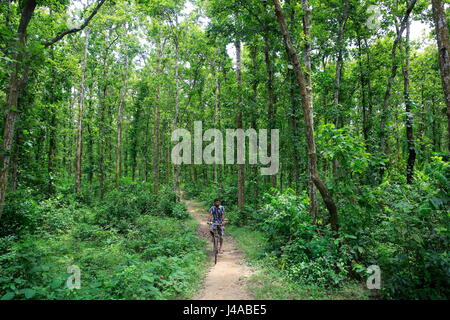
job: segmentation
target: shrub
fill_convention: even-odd
[[[175,203],[173,206],[171,214],[168,216],[170,216],[177,219],[184,219],[188,217],[189,215],[189,214],[186,209],[186,206],[182,203]]]
[[[307,207],[309,200],[305,194],[298,197],[293,190],[288,189],[285,193],[281,194],[277,192],[274,194],[265,194],[265,201],[267,204],[262,208],[260,213],[257,218],[260,222],[261,229],[266,232],[269,241],[273,246],[275,248],[279,248],[288,242],[298,230],[298,225],[302,224],[311,225],[311,218],[307,212]]]
[[[34,232],[38,226],[38,219],[40,215],[40,210],[39,206],[34,199],[32,195],[32,191],[28,189],[23,189],[9,194],[5,205],[0,226],[0,237],[11,235],[19,235],[25,232]]]
[[[190,220],[182,221],[187,215],[184,205],[172,202],[170,216],[159,216],[147,214],[149,206],[145,200],[154,202],[155,197],[148,197],[142,194],[146,187],[142,186],[125,186],[107,194],[104,201],[98,203],[98,207],[86,208],[74,199],[69,200],[57,197],[40,202],[43,214],[35,234],[27,234],[27,240],[21,240],[16,236],[6,236],[0,239],[0,299],[174,299],[190,297],[195,290],[200,278],[206,258],[204,247],[204,241],[197,237],[194,224]],[[73,264],[79,266],[82,273],[81,289],[71,291],[66,287],[67,267]],[[174,199],[173,195],[169,192],[161,198]]]

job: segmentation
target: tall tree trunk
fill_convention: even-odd
[[[149,107],[146,111],[145,131],[144,146],[144,152],[143,150],[144,158],[144,181],[148,183],[149,169],[150,165],[149,156],[150,139],[151,135],[150,129],[151,113],[150,109]]]
[[[153,174],[153,180],[154,192],[157,193],[159,192],[160,182],[160,168],[161,146],[161,140],[160,123],[161,119],[160,108],[161,98],[160,100],[161,91],[160,86],[157,86],[156,91],[155,119],[154,128],[154,134],[153,155],[152,153],[153,160],[153,164],[152,168]],[[161,64],[161,60],[164,48],[164,43],[166,42],[161,43],[161,38],[159,41],[159,46],[157,51],[156,64],[156,74],[159,76],[162,71]]]
[[[11,167],[11,176],[10,191],[15,191],[18,185],[19,171],[20,164],[21,160],[22,150],[22,128],[19,123],[15,127],[15,133],[13,147],[12,158],[13,156]],[[26,90],[27,80],[26,78],[24,82],[23,80],[19,88],[18,99],[18,110],[19,114],[24,111],[26,103],[24,98]]]
[[[347,16],[346,14],[340,21],[338,30],[337,47],[337,54],[335,75],[334,92],[333,96],[334,106],[336,113],[336,117],[335,122],[336,128],[340,128],[343,126],[343,122],[340,107],[340,98],[341,84],[342,72],[344,63],[343,54],[345,26],[346,24]]]
[[[9,89],[7,97],[6,117],[4,122],[3,143],[3,153],[1,161],[3,166],[0,172],[0,219],[2,217],[8,182],[8,175],[10,164],[10,156],[15,129],[15,125],[17,117],[17,113],[19,94],[21,85],[26,82],[28,75],[28,67],[24,67],[24,52],[22,51],[25,46],[26,38],[26,31],[36,6],[36,0],[28,0],[22,5],[20,21],[17,33],[18,43],[15,44],[15,50],[14,59],[9,80]]]
[[[368,102],[366,123],[367,125],[366,129],[369,137],[372,131],[372,114],[373,109],[372,105],[373,97],[372,89],[371,74],[371,64],[370,49],[366,38],[365,37],[364,42],[366,53],[366,65],[364,69],[366,74],[366,81],[368,93],[367,96]],[[369,150],[371,149],[371,144],[369,143],[370,144],[366,144],[366,149]]]
[[[406,129],[407,145],[408,155],[406,175],[407,183],[413,184],[414,168],[416,156],[415,143],[413,133],[413,122],[412,105],[410,95],[410,82],[409,78],[410,60],[410,23],[408,19],[406,30],[405,45],[405,61],[402,69],[404,81],[404,94],[406,117],[405,125]]]
[[[366,148],[368,144],[368,138],[369,134],[368,129],[368,112],[367,107],[366,84],[363,63],[363,56],[362,51],[361,40],[359,32],[357,36],[358,54],[358,61],[360,84],[361,95],[362,115],[362,128],[363,136]]]
[[[405,14],[402,20],[399,28],[397,28],[397,35],[395,39],[392,47],[391,56],[391,71],[386,88],[384,96],[383,104],[383,108],[381,113],[380,130],[380,146],[381,152],[387,153],[386,123],[387,121],[389,109],[389,102],[391,94],[393,83],[396,76],[398,67],[397,54],[397,48],[401,39],[403,33],[406,28],[410,15],[417,1],[418,0],[411,0],[409,4]],[[379,171],[380,171],[379,181],[380,183],[384,174],[384,166],[381,166]]]
[[[10,189],[12,192],[16,190],[18,183],[19,167],[21,151],[22,136],[20,128],[16,128],[15,140],[13,150],[13,158],[12,165]]]
[[[132,126],[133,124],[132,137],[131,147],[130,154],[131,152],[130,158],[131,156],[131,171],[132,181],[135,181],[137,166],[138,168],[138,150],[140,134],[139,133],[140,122],[142,111],[142,106],[139,102],[136,106],[135,113],[134,111],[133,121]]]
[[[215,89],[214,87],[215,93],[215,102],[214,123],[214,128],[219,128],[218,123],[220,123],[220,101],[221,97],[220,93],[219,72],[219,70],[216,70],[215,75]],[[219,180],[218,173],[218,165],[215,160],[214,163],[214,181],[216,187],[217,185]],[[219,67],[214,67],[217,68]]]
[[[314,136],[314,125],[311,88],[308,84],[304,73],[300,64],[296,50],[292,44],[283,13],[279,0],[273,0],[275,7],[275,11],[287,51],[295,72],[297,83],[300,89],[302,99],[302,103],[305,126],[307,147],[308,147],[308,155],[310,166],[310,174],[315,185],[319,191],[330,214],[330,221],[333,232],[339,232],[337,208],[327,188],[320,178],[317,168],[317,161],[316,146]]]
[[[175,44],[175,52],[176,56],[175,67],[175,81],[176,85],[175,96],[175,113],[173,121],[173,130],[177,129],[178,125],[179,115],[179,93],[180,89],[179,84],[180,79],[179,78],[179,39],[176,35]],[[179,179],[180,165],[173,164],[173,185],[174,191],[177,195],[178,200],[180,196],[179,183]]]
[[[99,129],[98,152],[98,171],[99,189],[99,193],[100,199],[103,199],[105,192],[105,147],[107,131],[106,124],[105,125],[106,118],[107,98],[108,82],[109,72],[108,65],[109,51],[117,38],[112,40],[106,48],[103,55],[102,64],[103,72],[98,80],[99,86],[99,94],[98,92],[99,100],[99,114],[98,123]],[[108,38],[111,39],[111,30],[109,30]]]
[[[302,8],[304,12],[303,19],[303,31],[305,36],[304,49],[303,48],[306,74],[302,72],[304,80],[304,94],[309,97],[308,106],[310,109],[310,114],[307,115],[311,122],[312,128],[311,126],[312,134],[314,130],[313,115],[312,86],[311,74],[312,70],[311,65],[311,55],[312,47],[310,38],[311,18],[311,14],[312,10],[309,4],[308,0],[302,0]],[[310,207],[309,210],[314,222],[316,221],[318,209],[316,186],[313,179],[313,173],[317,171],[317,161],[314,157],[308,156],[308,167]],[[308,126],[305,119],[305,129]],[[291,54],[287,48],[289,58]],[[302,94],[302,105],[304,98]],[[287,25],[286,27],[286,32],[288,32]],[[315,151],[315,142],[314,144],[314,153]],[[295,54],[297,56],[296,51]],[[295,68],[294,71],[296,73]]]
[[[87,61],[88,49],[89,35],[89,31],[87,31],[85,37],[85,46],[83,62],[80,89],[80,97],[78,109],[77,129],[76,152],[76,169],[75,192],[80,193],[82,174],[82,150],[83,122],[84,105],[85,97],[85,80]]]
[[[154,132],[153,157],[153,172],[154,190],[155,194],[159,192],[160,178],[160,148],[161,137],[160,130],[160,90],[158,86],[156,96],[155,117]]]
[[[438,48],[440,69],[445,100],[447,107],[448,143],[447,145],[450,152],[450,49],[449,32],[447,18],[445,11],[444,5],[444,1],[440,0],[432,0],[433,19],[434,21],[436,31]]]
[[[340,103],[341,83],[342,73],[344,65],[343,51],[344,47],[344,42],[345,28],[347,17],[347,13],[345,13],[343,18],[339,22],[338,34],[337,43],[337,54],[335,75],[334,92],[333,98],[334,106],[336,114],[335,125],[337,129],[343,127],[343,118],[341,112],[342,112]],[[339,164],[337,159],[333,159],[332,164],[333,174],[336,178],[339,175],[338,170]]]
[[[257,56],[258,48],[256,43],[251,48],[251,52],[252,68],[254,79],[253,77],[252,86],[253,101],[256,103],[258,100],[258,85],[259,81],[258,76],[258,67]],[[258,170],[258,166],[253,164],[253,176],[254,190],[255,208],[259,207],[258,206],[259,192],[258,176],[259,178]],[[254,130],[257,130],[257,112],[252,114],[251,125]]]
[[[436,113],[436,109],[437,109],[433,99],[432,98],[431,111],[432,117],[431,124],[431,128],[433,147],[433,152],[440,152],[438,137],[440,135],[440,131],[438,130],[439,120],[438,122],[438,117]]]
[[[236,61],[236,74],[238,93],[237,109],[236,120],[236,125],[237,129],[243,129],[243,119],[241,101],[242,84],[241,47],[241,42],[239,39],[235,39]],[[244,210],[245,204],[245,164],[238,164],[238,208],[240,211]]]
[[[88,136],[87,147],[87,151],[89,163],[88,180],[90,185],[92,185],[93,181],[94,163],[93,146],[94,142],[92,128],[91,129],[91,125],[88,121],[86,125],[87,126]]]
[[[340,102],[341,85],[342,71],[344,67],[344,57],[343,53],[345,25],[347,18],[346,16],[339,22],[339,26],[337,42],[338,52],[336,62],[336,75],[334,81],[334,92],[333,96],[334,110],[336,111],[336,115],[335,124],[336,128],[342,128],[343,124],[342,113]],[[337,159],[333,159],[333,174],[336,178],[338,175],[338,168],[339,164]]]
[[[165,152],[166,150],[166,177],[165,175],[166,180],[166,184],[169,185],[171,176],[171,161],[170,142],[170,138],[166,137],[165,139],[167,142],[165,148],[166,146]],[[166,126],[164,129],[164,132],[169,129]]]
[[[292,173],[292,177],[294,188],[298,193],[300,188],[299,181],[299,169],[300,165],[299,152],[299,140],[300,136],[299,132],[298,115],[298,111],[296,97],[296,91],[295,74],[293,70],[289,69],[288,74],[289,81],[290,87],[290,103],[291,105],[290,120],[292,132],[292,153],[293,161],[292,166],[293,170]],[[295,25],[295,9],[291,4],[290,17],[289,24],[291,28]],[[310,180],[310,185],[314,185],[311,179]],[[309,32],[309,28],[307,31]]]
[[[299,157],[299,149],[298,145],[299,141],[298,114],[296,97],[295,90],[295,76],[294,72],[290,70],[289,72],[290,90],[290,99],[291,109],[290,118],[292,134],[293,139],[292,143],[293,159],[292,167],[293,169],[292,176],[294,188],[298,193],[299,189],[299,168],[300,164]]]
[[[49,137],[47,159],[47,171],[49,175],[49,188],[51,192],[53,188],[53,180],[51,176],[53,172],[54,166],[54,158],[56,150],[57,113],[57,109],[55,105],[57,101],[55,93],[56,87],[56,76],[55,72],[53,65],[51,67],[51,75],[52,79],[51,81],[52,87],[50,91],[50,97],[49,101],[50,107],[49,106],[50,120]],[[52,60],[54,57],[53,46],[51,49],[51,54]]]
[[[126,52],[125,57],[125,68],[123,76],[122,85],[120,96],[120,100],[118,110],[117,138],[116,161],[116,187],[118,187],[122,176],[122,138],[123,116],[123,110],[126,96],[127,88],[127,83],[129,63],[128,56]]]
[[[99,130],[98,153],[98,165],[99,195],[101,199],[103,199],[105,188],[104,190],[105,170],[104,160],[105,154],[104,149],[104,141],[106,133],[105,122],[106,97],[107,85],[107,52],[105,52],[103,63],[103,73],[102,78],[99,83],[100,90],[99,95],[100,99],[99,100]]]
[[[275,98],[273,84],[273,73],[274,75],[272,63],[270,57],[270,41],[269,37],[270,35],[268,31],[266,30],[263,37],[264,43],[264,59],[266,68],[267,76],[266,86],[267,88],[267,102],[268,108],[267,113],[269,126],[269,130],[275,129],[275,113],[276,115],[275,106]],[[272,187],[276,188],[277,184],[277,177],[275,174],[270,176]],[[270,142],[268,149],[271,150]]]

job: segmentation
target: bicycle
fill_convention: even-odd
[[[218,257],[219,251],[219,243],[218,245],[219,240],[218,227],[220,227],[224,224],[220,224],[209,222],[207,223],[210,225],[216,226],[214,227],[213,228],[213,250],[215,258],[215,264],[217,264]]]

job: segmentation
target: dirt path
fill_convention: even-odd
[[[200,291],[193,299],[196,300],[251,300],[252,298],[245,288],[246,279],[252,274],[252,270],[245,265],[242,252],[238,248],[234,239],[225,232],[224,242],[223,247],[224,253],[219,256],[218,262],[215,266],[212,254],[212,244],[208,229],[207,220],[207,214],[201,206],[195,202],[190,200],[182,200],[186,205],[189,212],[199,223],[199,234],[208,240],[208,250],[211,263],[211,266]]]

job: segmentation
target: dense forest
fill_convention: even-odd
[[[247,289],[256,299],[450,299],[449,217],[450,141],[450,12],[448,0],[77,0],[1,0],[0,7],[0,93],[2,143],[0,181],[0,299],[188,299],[196,296],[209,262],[207,242],[196,233],[198,222],[188,213],[185,198],[203,204],[205,215],[214,198],[223,200],[229,231],[244,252],[247,263],[257,270]],[[202,129],[279,129],[278,149],[269,138],[268,149],[279,158],[279,170],[273,175],[261,175],[262,162],[173,163],[173,130],[184,129],[193,134],[195,121],[202,121]],[[372,291],[366,288],[369,266],[376,265],[381,273],[381,286]],[[81,287],[75,291],[65,285],[74,264],[81,271]],[[210,143],[204,138],[200,149]]]

